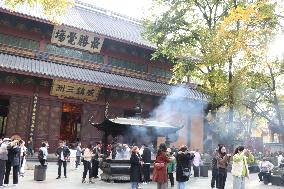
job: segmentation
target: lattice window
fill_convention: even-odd
[[[172,75],[171,71],[155,67],[154,68],[153,66],[152,71],[151,73],[154,75],[165,77],[170,78],[172,77]]]
[[[113,66],[126,68],[129,69],[142,72],[146,72],[147,68],[146,69],[146,65],[140,64],[135,63],[127,60],[117,59],[118,58],[109,57],[109,64]]]
[[[86,60],[92,62],[99,63],[103,63],[103,56],[99,54],[91,53],[84,51],[82,51],[74,49],[63,47],[59,47],[55,45],[51,44],[46,44],[46,52],[50,53],[67,57],[69,57],[77,59]]]
[[[32,40],[18,37],[9,35],[3,34],[0,33],[0,43],[8,45],[17,47],[24,48],[32,50],[38,50],[39,48],[39,42],[37,41]]]

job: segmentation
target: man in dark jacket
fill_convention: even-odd
[[[62,141],[60,141],[59,144],[59,146],[56,151],[56,156],[58,156],[58,177],[55,179],[60,179],[61,177],[61,167],[63,164],[64,171],[64,175],[66,179],[67,177],[66,171],[67,161],[70,155],[70,151],[67,146],[66,147]]]
[[[141,154],[143,163],[143,170],[144,182],[149,183],[150,181],[150,172],[151,156],[151,150],[147,147],[149,146],[145,145],[144,146],[143,154]]]
[[[6,187],[9,183],[9,177],[11,169],[12,166],[13,168],[13,184],[16,186],[18,183],[18,177],[20,162],[20,148],[18,142],[18,140],[14,140],[7,145],[8,155],[8,159],[6,163],[6,170],[5,175],[4,184]]]
[[[93,153],[94,155],[92,159],[92,174],[94,178],[98,178],[99,161],[99,159],[102,155],[101,154],[101,148],[102,146],[100,142],[97,142],[95,147],[93,149]]]

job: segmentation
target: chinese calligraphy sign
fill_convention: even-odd
[[[93,101],[96,101],[98,97],[100,91],[100,87],[89,85],[80,84],[69,82],[61,81],[57,80],[53,80],[52,88],[51,89],[50,94],[53,96],[63,97],[67,97],[77,99]]]
[[[58,45],[62,45],[71,47],[85,50],[98,53],[101,49],[104,41],[104,38],[101,37],[94,34],[92,34],[76,30],[58,26],[54,26],[53,34],[52,35],[51,42],[54,43]]]

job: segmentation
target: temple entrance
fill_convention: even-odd
[[[5,96],[0,96],[0,136],[1,138],[5,136],[7,123],[7,119],[9,107],[9,97]]]
[[[60,132],[60,139],[65,141],[70,144],[70,143],[74,143],[80,140],[81,124],[81,107],[80,105],[65,103],[63,104],[61,121]]]

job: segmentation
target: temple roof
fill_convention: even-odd
[[[143,30],[143,26],[141,21],[104,9],[80,2],[76,2],[75,6],[67,10],[67,14],[59,18],[59,20],[62,25],[83,30],[95,33],[102,36],[107,38],[140,46],[147,48],[154,49],[157,47],[142,37]],[[16,7],[15,11],[12,11],[4,4],[5,0],[0,0],[0,11],[35,20],[53,25],[54,25],[43,12],[42,6],[38,5],[31,8],[28,4],[19,6]]]
[[[0,53],[0,71],[4,71],[8,72],[17,73],[25,75],[31,75],[36,77],[40,77],[44,78],[61,80],[72,81],[85,84],[93,84],[102,87],[134,92],[145,94],[149,94],[159,96],[166,96],[171,94],[172,90],[176,86],[168,84],[151,81],[135,78],[109,73],[68,65],[58,63],[39,60],[35,59]],[[192,88],[186,87],[186,94],[185,98],[201,101],[207,101],[207,97],[202,93]]]

